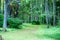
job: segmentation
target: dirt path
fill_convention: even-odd
[[[55,40],[52,38],[48,38],[43,36],[37,37],[36,33],[39,28],[36,26],[35,27],[31,27],[26,29],[20,30],[18,30],[10,32],[3,33],[1,34],[5,40]],[[40,31],[39,30],[39,32],[40,32]]]

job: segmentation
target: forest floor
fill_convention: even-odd
[[[23,25],[27,27],[23,29],[16,29],[18,30],[14,29],[7,29],[10,31],[6,32],[0,32],[0,36],[1,34],[4,39],[5,40],[60,40],[60,31],[59,33],[60,28],[56,27],[54,27],[46,28],[46,25],[29,25],[31,24],[25,25],[25,24]]]

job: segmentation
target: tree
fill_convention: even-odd
[[[6,31],[7,23],[7,4],[8,0],[4,0],[4,15],[3,26],[3,31]]]
[[[1,0],[1,13],[3,13],[3,2],[5,1]]]
[[[30,1],[30,19],[29,17],[30,21],[31,23],[32,21],[32,12],[33,14],[32,9],[32,1]]]
[[[49,14],[48,4],[48,0],[44,0],[45,4],[45,8],[46,18],[46,22],[48,29],[49,27],[49,18],[48,20]]]
[[[56,21],[55,23],[56,19],[56,14],[55,16],[56,12],[56,0],[53,0],[53,24],[55,27]]]

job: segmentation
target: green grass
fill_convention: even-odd
[[[14,29],[8,28],[7,30],[9,31],[5,32],[0,31],[0,36],[1,34],[4,39],[5,40],[60,40],[60,28],[58,27],[54,27],[50,26],[50,28],[47,28],[46,25],[37,25],[27,24],[25,23],[21,26],[23,26],[23,29],[19,30],[21,29]]]

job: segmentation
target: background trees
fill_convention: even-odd
[[[2,0],[0,1],[1,2],[0,5],[1,7],[0,8],[1,10],[0,11],[3,14],[3,10],[5,15],[4,18],[5,17],[5,20],[6,20],[6,15],[7,15],[7,18],[18,18],[19,20],[22,20],[23,23],[35,23],[35,24],[46,24],[47,23],[47,25],[57,25],[57,24],[60,24],[58,23],[60,19],[59,16],[60,17],[60,13],[59,10],[60,10],[60,5],[59,4],[60,4],[60,1],[59,0],[5,0],[6,2],[4,3],[4,0]],[[7,14],[5,14],[6,12]],[[7,7],[7,8],[6,8]],[[4,10],[3,9],[4,9]],[[6,24],[6,23],[5,23]],[[7,26],[8,26],[8,25]]]

